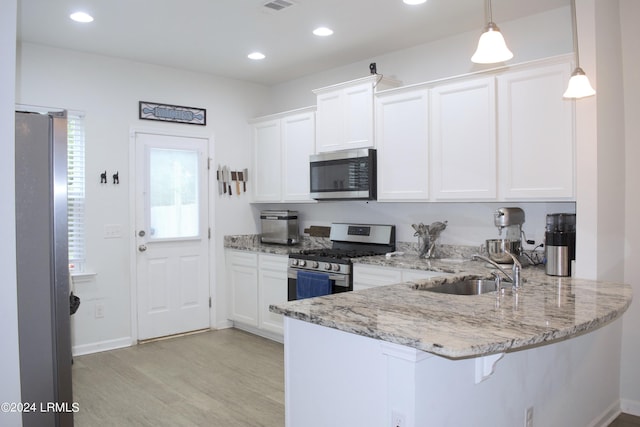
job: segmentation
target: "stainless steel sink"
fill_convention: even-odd
[[[496,291],[496,285],[494,279],[470,279],[452,283],[447,283],[433,287],[424,288],[424,290],[433,292],[460,295],[478,295],[490,292]]]

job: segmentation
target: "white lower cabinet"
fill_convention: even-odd
[[[282,303],[287,301],[287,278],[288,256],[276,255],[259,254],[259,261],[258,286],[259,292],[258,304],[259,308],[259,328],[282,335],[283,335],[283,316],[269,311],[269,305]]]
[[[237,327],[271,338],[281,338],[283,334],[283,324],[282,315],[269,312],[269,305],[287,301],[287,274],[288,256],[282,255],[260,254],[253,252],[226,249],[226,255],[229,301],[228,314]]]
[[[258,257],[256,253],[227,250],[226,253],[227,271],[230,295],[229,316],[232,320],[244,323],[249,326],[258,327]]]
[[[410,269],[404,269],[358,264],[354,264],[353,269],[354,274],[353,283],[354,291],[359,290],[416,280],[445,276],[450,275],[447,273]]]

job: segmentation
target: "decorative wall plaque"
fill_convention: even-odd
[[[157,103],[141,101],[139,103],[139,119],[182,123],[198,125],[206,125],[206,109]]]

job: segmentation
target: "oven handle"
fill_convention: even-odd
[[[330,274],[329,275],[329,279],[334,281],[336,286],[348,287],[348,275],[344,274],[340,275]],[[302,270],[289,268],[287,271],[287,277],[293,279],[297,279],[297,271],[311,271],[309,270]],[[329,273],[321,273],[323,274],[327,274]]]

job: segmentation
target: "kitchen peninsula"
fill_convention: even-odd
[[[620,342],[606,332],[630,305],[632,294],[630,285],[548,276],[538,267],[523,270],[524,285],[516,294],[508,288],[502,296],[494,293],[470,296],[441,294],[427,291],[428,287],[468,277],[488,277],[489,270],[480,262],[455,263],[420,261],[397,258],[359,258],[357,262],[406,268],[409,264],[419,268],[450,272],[447,276],[273,305],[271,311],[285,315],[285,389],[287,426],[399,426],[406,427],[478,425],[505,426],[523,425],[527,409],[533,408],[534,425],[555,426],[602,425],[607,415],[596,407],[601,403],[598,367],[612,357],[619,357]]]

